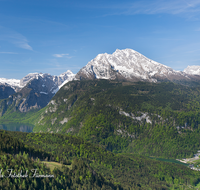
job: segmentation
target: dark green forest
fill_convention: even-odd
[[[115,154],[98,145],[95,145],[79,137],[68,135],[41,133],[26,133],[18,132],[0,131],[1,151],[0,164],[4,175],[9,175],[6,171],[6,169],[11,169],[16,170],[16,173],[22,170],[25,174],[26,169],[32,177],[31,169],[37,169],[42,174],[54,175],[54,178],[1,178],[0,187],[7,187],[7,189],[81,189],[174,189],[186,188],[190,186],[194,188],[200,181],[200,177],[199,172],[190,169],[183,165],[154,160],[137,154]],[[41,160],[50,161],[54,161],[62,164],[63,165],[62,169],[55,169],[51,172],[48,167],[43,164]]]
[[[113,189],[122,189],[119,185],[115,185],[111,183],[106,181],[100,174],[94,172],[94,170],[81,159],[75,158],[71,161],[65,159],[61,161],[62,157],[52,151],[53,153],[49,153],[39,147],[35,147],[33,142],[29,144],[23,143],[23,140],[17,140],[22,137],[26,138],[27,133],[21,133],[0,131],[0,142],[1,140],[0,159],[1,172],[0,181],[0,189],[7,189],[11,190],[18,189],[43,190],[48,189],[52,190],[59,189]],[[56,168],[52,171],[44,164],[40,160],[62,162],[62,169],[58,169]],[[6,169],[13,169],[12,176],[14,173],[23,175],[25,177],[10,177],[11,172]],[[52,177],[35,177],[35,171],[30,171],[34,169],[37,171],[37,175],[47,175]],[[44,141],[43,144],[44,145],[49,143]],[[50,141],[51,146],[55,146],[51,143]],[[71,168],[66,166],[71,165]],[[25,176],[27,170],[27,177]],[[51,151],[49,148],[48,151]]]

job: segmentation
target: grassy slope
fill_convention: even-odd
[[[40,114],[44,111],[42,109],[40,110],[33,110],[26,113],[22,113],[18,111],[9,113],[8,111],[4,116],[3,115],[0,119],[0,123],[6,124],[13,123],[22,123],[34,125],[37,124]]]
[[[62,170],[63,165],[65,167],[67,167],[71,169],[72,167],[72,165],[64,165],[60,163],[56,162],[44,161],[41,162],[46,165],[46,166],[50,168],[51,172],[52,171],[56,168],[57,168],[61,170]]]

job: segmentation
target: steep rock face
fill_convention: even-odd
[[[55,85],[59,86],[64,82],[66,81],[64,80],[68,80],[73,79],[74,74],[69,70],[68,71],[63,73],[58,76],[54,76],[47,73],[30,73],[24,77],[20,80],[20,86],[24,86],[29,82],[34,79],[44,78],[42,79],[46,80],[53,81],[51,82],[56,84]]]
[[[1,91],[0,98],[1,99],[8,98],[8,97],[16,92],[18,92],[24,87],[31,81],[34,79],[37,79],[42,81],[43,82],[39,83],[36,84],[41,86],[35,86],[36,89],[37,87],[40,91],[41,92],[49,93],[50,92],[55,94],[62,86],[73,79],[75,75],[69,70],[66,72],[65,72],[58,76],[54,76],[46,73],[30,73],[24,77],[20,80],[16,79],[12,79],[0,78],[0,82],[1,88],[0,93]]]
[[[11,95],[15,93],[15,90],[9,86],[5,85],[0,85],[0,99],[4,99],[9,97]]]
[[[0,102],[0,110],[1,116],[5,114],[7,110],[11,110],[15,111],[19,110],[21,112],[27,112],[33,109],[40,109],[44,107],[48,104],[51,99],[59,89],[59,84],[63,85],[62,84],[62,83],[67,81],[67,82],[73,79],[74,75],[71,71],[67,71],[59,76],[52,76],[48,74],[37,74],[39,73],[28,74],[27,76],[20,80],[20,86],[24,86],[19,92],[15,93],[15,92],[6,99]]]
[[[46,73],[31,73],[24,77],[20,80],[20,84],[21,86],[25,86],[29,82],[34,79],[39,79],[39,78],[48,83],[46,87],[51,86],[51,88],[50,92],[54,93],[54,94],[59,90],[60,86],[62,86],[68,82],[74,79],[75,74],[74,74],[69,70],[63,73],[58,76],[54,76]],[[40,90],[43,90],[44,88],[45,87],[44,84],[40,84],[42,85],[43,88]],[[38,86],[39,89],[41,86]]]
[[[73,80],[73,79],[75,75],[76,74],[74,74],[69,70],[63,73],[58,76],[55,76],[54,79],[54,83],[55,81],[58,85],[59,86],[63,85],[69,81]]]
[[[115,79],[131,81],[143,81],[156,82],[159,80],[187,80],[189,79],[186,73],[180,72],[181,71],[176,71],[171,68],[159,63],[149,59],[141,54],[131,49],[119,50],[118,49],[112,54],[99,54],[96,58],[92,60],[76,74],[75,79],[109,79],[113,80]]]
[[[51,99],[54,95],[55,94],[54,91],[57,87],[58,86],[54,84],[50,78],[44,78],[40,76],[39,77],[32,80],[19,92],[22,93],[28,89],[30,89],[29,93],[25,94],[18,107],[19,111],[22,112],[26,112],[32,109],[40,109],[46,106]]]
[[[50,92],[53,87],[49,81],[48,80],[44,81],[40,76],[38,79],[34,79],[30,81],[27,85],[18,92],[14,94],[9,96],[9,98],[5,99],[4,100],[0,102],[0,110],[1,116],[4,115],[7,110],[11,110],[15,111],[19,110],[21,112],[26,112],[31,110],[32,109],[40,109],[46,106],[51,99],[54,95],[54,93]]]
[[[58,86],[59,84],[59,89],[68,82],[73,80],[75,78],[75,74],[73,74],[69,69],[67,72],[63,73],[60,75],[59,74],[59,79]]]

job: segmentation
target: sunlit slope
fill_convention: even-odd
[[[26,133],[5,131],[2,139],[2,149],[4,152],[8,152],[13,148],[15,150],[20,145],[20,150],[25,152],[32,156],[37,155],[42,160],[50,161],[49,165],[53,163],[59,165],[62,163],[66,166],[64,171],[61,167],[62,172],[53,172],[56,175],[54,183],[62,185],[60,189],[67,186],[71,189],[81,185],[81,189],[107,189],[136,189],[140,190],[153,189],[186,189],[190,188],[195,189],[195,185],[199,184],[200,180],[198,171],[194,171],[183,165],[158,161],[136,154],[116,154],[104,149],[104,148],[86,141],[83,138],[69,135],[44,133]],[[18,143],[16,139],[12,141],[15,137],[24,143]],[[50,178],[50,185],[54,182]],[[3,158],[1,162],[5,161]],[[41,182],[45,180],[40,179]]]
[[[44,150],[44,148],[47,144],[51,145],[51,141],[46,141],[48,134],[41,136],[46,138],[41,141],[41,137],[39,147],[38,145],[38,134],[32,134],[33,139],[30,138],[29,133],[14,132],[4,131],[0,130],[0,139],[1,143],[0,150],[1,179],[0,185],[0,189],[10,190],[23,189],[31,190],[32,189],[38,190],[51,189],[59,189],[57,190],[67,189],[73,190],[80,189],[98,189],[96,190],[110,189],[117,190],[117,184],[116,186],[110,182],[107,182],[100,174],[96,172],[84,161],[80,159],[74,158],[70,164],[70,168],[65,158],[61,153],[59,154],[55,153],[50,147]],[[51,137],[49,138],[53,140],[56,138],[49,134]],[[57,165],[56,167],[52,168],[52,164]],[[8,177],[11,173],[13,176]],[[118,186],[118,189],[123,189]],[[44,161],[38,160],[38,158]]]
[[[96,80],[94,81],[73,81],[68,83],[60,89],[40,115],[39,121],[34,129],[35,132],[69,133],[80,136],[87,140],[104,145],[109,150],[116,152],[126,151],[140,153],[144,155],[151,155],[172,158],[190,156],[197,151],[200,147],[199,127],[200,121],[199,113],[200,89],[176,84],[170,82],[166,83],[148,83],[141,82],[135,83],[104,80]]]

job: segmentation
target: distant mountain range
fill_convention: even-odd
[[[51,75],[46,73],[30,73],[21,79],[22,80],[16,79],[12,79],[0,78],[0,84],[3,85],[9,86],[11,87],[17,92],[28,84],[28,82],[29,82],[34,79],[43,79],[45,82],[47,78],[48,79],[53,82],[50,83],[53,83],[55,87],[51,89],[52,94],[53,93],[57,92],[55,90],[64,82],[66,82],[73,79],[74,75],[69,69],[68,71],[67,71],[63,73],[58,76]]]
[[[0,103],[0,114],[3,115],[6,111],[10,110],[11,111],[15,111],[19,110],[21,112],[26,112],[32,109],[40,109],[46,106],[51,99],[59,89],[62,85],[62,84],[72,80],[75,76],[72,72],[68,70],[68,71],[58,76],[53,76],[49,74],[35,73],[31,73],[24,77],[20,80],[10,79],[0,79],[1,84],[0,87],[0,98],[3,99]]]
[[[0,78],[0,85],[10,86],[12,88],[17,92],[21,89],[26,86],[27,83],[34,79],[38,79],[40,78],[44,80],[48,78],[54,86],[49,92],[54,93],[61,87],[69,81],[74,79],[78,80],[85,79],[105,79],[114,80],[116,79],[130,81],[143,81],[156,82],[166,80],[172,81],[177,80],[189,80],[200,79],[200,66],[189,66],[183,71],[176,71],[169,67],[149,59],[143,55],[138,52],[131,49],[127,49],[121,50],[117,49],[113,54],[108,54],[106,53],[98,55],[85,66],[76,74],[74,74],[69,70],[65,72],[58,76],[54,76],[46,73],[30,73],[24,77],[20,80],[16,79],[10,79]]]
[[[108,54],[106,53],[97,55],[97,57],[92,60],[85,66],[76,74],[74,74],[69,70],[65,72],[58,76],[54,76],[46,73],[31,73],[27,75],[20,80],[16,79],[10,79],[0,78],[0,99],[6,99],[0,102],[0,110],[1,116],[8,109],[2,105],[7,105],[6,107],[11,104],[15,107],[15,110],[19,110],[21,112],[26,112],[34,108],[39,109],[47,105],[50,100],[61,87],[68,82],[74,80],[104,79],[113,80],[134,82],[141,81],[153,82],[153,83],[165,81],[172,81],[178,83],[189,85],[199,84],[200,80],[200,66],[188,66],[183,72],[179,71],[176,71],[169,67],[149,59],[143,55],[131,49],[117,50],[112,54]]]

